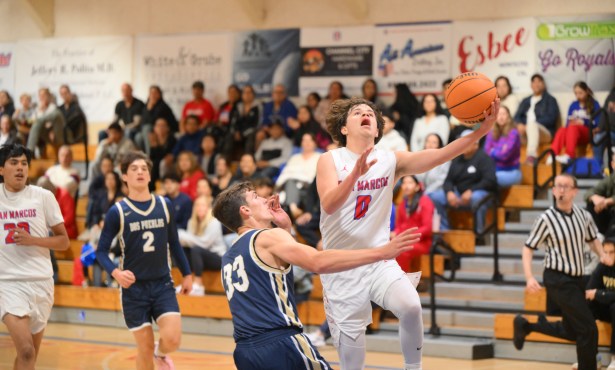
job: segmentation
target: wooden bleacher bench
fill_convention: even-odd
[[[73,259],[81,255],[82,245],[83,247],[84,242],[79,240],[74,239],[70,241],[70,245],[68,249],[64,251],[54,251],[55,256],[57,260],[68,260],[73,261]]]
[[[86,196],[82,196],[77,199],[76,206],[76,217],[81,218],[86,217],[87,211],[88,201],[88,197]]]
[[[81,162],[85,162],[85,148],[83,143],[79,143],[71,145],[71,147],[73,154],[73,160],[76,161]],[[88,145],[88,158],[91,163],[95,157],[96,152],[97,148],[97,145],[93,145],[92,144]]]
[[[455,252],[462,254],[475,254],[475,236],[473,232],[469,230],[448,230],[450,231],[441,232],[440,234],[445,242],[449,244]]]
[[[473,230],[473,217],[472,212],[467,210],[449,209],[448,211],[449,223],[452,229],[457,230]],[[497,208],[498,216],[498,230],[503,231],[505,228],[505,209],[500,207]],[[491,208],[487,211],[486,220],[486,224],[491,224],[493,217],[493,213]]]
[[[206,295],[211,293],[220,294],[226,294],[222,284],[221,275],[220,271],[203,271],[202,277]],[[178,268],[174,267],[171,272],[172,272],[172,277],[176,285],[181,284],[183,279],[181,273]]]
[[[529,185],[514,185],[509,188],[503,189],[500,192],[500,200],[502,207],[507,208],[532,208],[533,206],[534,196],[533,187]]]
[[[55,164],[55,159],[32,159],[29,167],[28,176],[29,180],[35,180],[44,175],[47,169]]]

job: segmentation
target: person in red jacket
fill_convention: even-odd
[[[428,196],[423,195],[424,188],[414,175],[402,177],[401,189],[403,196],[402,202],[397,207],[395,214],[395,221],[394,236],[410,228],[414,227],[418,228],[417,232],[421,234],[421,238],[419,242],[415,244],[413,249],[402,253],[396,259],[401,268],[407,272],[414,272],[419,270],[418,265],[421,255],[429,253],[430,247],[432,243],[432,226],[433,222],[434,206],[431,200]]]

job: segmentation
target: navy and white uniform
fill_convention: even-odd
[[[119,269],[132,271],[137,281],[127,289],[121,288],[121,301],[126,324],[130,330],[138,330],[146,326],[150,326],[152,321],[166,315],[180,315],[170,270],[171,266],[171,252],[183,275],[187,276],[191,273],[187,259],[179,243],[178,234],[169,200],[159,196],[152,196],[150,200],[143,202],[136,201],[126,198],[116,203],[107,213],[96,254],[98,260],[109,274],[116,268],[108,256],[110,245],[116,235],[122,252]]]
[[[240,235],[231,248],[222,258],[222,279],[232,315],[234,330],[233,334],[237,345],[234,354],[234,361],[238,369],[330,369],[328,364],[311,344],[303,332],[303,325],[298,318],[293,289],[293,275],[291,266],[283,270],[269,266],[260,259],[255,250],[255,240],[263,230],[252,230]]]

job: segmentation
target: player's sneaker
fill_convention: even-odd
[[[189,295],[192,296],[204,296],[205,294],[205,288],[204,286],[199,284],[193,283],[192,290]]]
[[[607,368],[607,370],[615,370],[615,360],[612,360]]]
[[[321,332],[319,331],[313,331],[315,332],[305,334],[308,339],[309,339],[313,346],[317,348],[325,346],[325,339]]]
[[[175,370],[174,364],[171,358],[167,355],[163,357],[157,356],[154,354],[154,363],[157,369],[160,370]],[[156,342],[155,345],[155,349],[154,353],[158,352],[158,342]]]
[[[573,363],[572,366],[572,370],[578,370],[578,363]],[[600,364],[598,361],[596,369],[599,370],[603,369],[602,368],[601,362]],[[615,369],[615,366],[611,367],[611,365],[608,365],[610,366],[606,369]]]

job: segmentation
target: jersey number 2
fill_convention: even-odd
[[[227,297],[229,301],[232,299],[235,290],[242,292],[246,292],[249,286],[249,282],[247,274],[245,270],[244,262],[243,258],[240,254],[234,260],[232,264],[230,263],[226,264],[223,268],[223,273],[224,283],[226,290]],[[239,281],[234,282],[232,277],[233,271],[237,271],[237,276]]]
[[[364,217],[367,212],[372,198],[371,195],[361,195],[357,196],[355,208],[354,217],[355,220],[358,220]]]
[[[149,231],[147,231],[142,234],[142,239],[146,240],[142,250],[145,252],[154,252],[156,248],[152,245],[154,241],[154,236],[153,232]]]
[[[8,230],[8,234],[5,238],[5,243],[7,244],[11,244],[15,243],[14,237],[15,231],[16,228],[20,228],[23,229],[29,233],[30,233],[29,223],[27,222],[20,222],[16,224],[12,223],[8,223],[4,224],[4,230]]]

